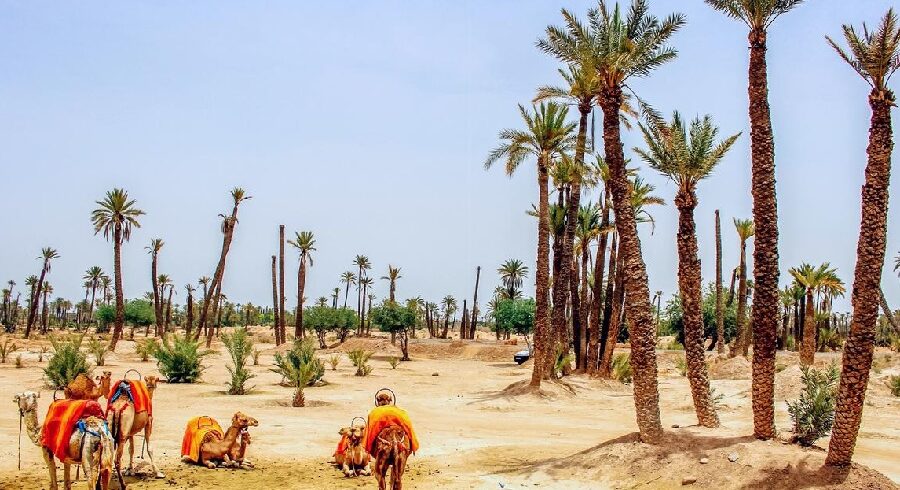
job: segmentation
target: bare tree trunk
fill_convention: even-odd
[[[477,323],[477,317],[478,309],[477,304],[478,290],[480,278],[480,273],[481,267],[477,265],[476,274],[476,279],[475,288],[472,306],[472,315],[468,338],[473,339],[475,338],[475,334]]]
[[[587,369],[589,374],[594,375],[597,371],[599,360],[599,348],[601,329],[603,299],[602,290],[605,264],[606,260],[606,251],[608,235],[605,230],[609,223],[609,206],[608,191],[604,195],[604,200],[601,224],[601,233],[595,261],[592,307],[593,312],[590,321],[590,341],[588,347]]]
[[[273,325],[275,332],[275,339],[276,345],[280,345],[279,324],[280,326],[279,319],[280,310],[278,304],[278,293],[276,262],[277,258],[274,254],[272,257],[271,255],[272,275],[273,301],[274,322]]]
[[[279,323],[278,325],[279,337],[282,344],[286,342],[286,324],[285,319],[286,315],[285,308],[285,265],[284,254],[285,241],[284,237],[285,225],[279,225],[279,312]]]
[[[716,258],[716,321],[717,349],[719,354],[725,354],[724,314],[724,301],[722,283],[722,247],[720,217],[719,210],[715,210]]]

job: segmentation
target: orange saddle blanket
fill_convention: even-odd
[[[365,448],[371,455],[375,440],[380,432],[391,425],[396,425],[402,428],[410,439],[412,452],[416,452],[419,448],[419,443],[410,418],[405,411],[395,406],[381,406],[373,409],[369,414],[366,428]]]
[[[215,419],[207,416],[192,417],[188,422],[184,434],[182,442],[181,453],[182,457],[186,458],[195,463],[200,463],[200,447],[207,435],[211,434],[215,437],[220,439],[224,436],[224,432]]]
[[[133,403],[135,408],[135,413],[146,411],[152,416],[152,401],[146,385],[143,381],[129,380],[121,380],[112,384],[107,401],[107,410],[110,410],[113,402],[121,397],[125,397]]]
[[[90,416],[98,417],[105,420],[105,415],[102,408],[95,400],[79,400],[61,399],[51,403],[44,421],[42,432],[42,446],[49,448],[58,459],[63,460],[67,457],[69,441],[76,423],[81,419]]]

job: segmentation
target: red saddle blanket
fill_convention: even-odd
[[[76,423],[81,419],[90,416],[98,417],[105,420],[105,415],[103,409],[95,400],[76,400],[62,399],[51,403],[44,421],[42,432],[42,445],[50,450],[58,459],[63,460],[67,457],[69,441]]]
[[[381,406],[373,409],[370,413],[368,418],[365,442],[365,447],[368,452],[372,454],[375,441],[381,431],[391,425],[396,425],[402,428],[406,433],[409,438],[412,452],[415,453],[419,448],[419,442],[413,428],[411,420],[405,411],[395,406]]]
[[[111,410],[112,402],[121,397],[124,397],[132,402],[136,413],[147,411],[149,415],[152,415],[152,401],[146,385],[143,381],[129,380],[122,380],[114,383],[111,387],[109,395],[107,398],[107,410]]]

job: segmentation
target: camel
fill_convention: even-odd
[[[392,423],[378,431],[371,446],[371,454],[375,461],[373,466],[374,474],[377,481],[379,490],[386,490],[385,481],[388,467],[391,467],[391,490],[402,490],[402,476],[404,472],[407,459],[418,443],[411,440],[405,429],[399,425]],[[390,405],[394,402],[394,395],[384,392],[388,390],[380,390],[376,395],[376,407],[382,407]],[[372,422],[371,413],[368,426],[375,431]]]
[[[68,446],[67,457],[61,461],[64,467],[64,490],[72,489],[70,470],[72,464],[80,465],[84,470],[89,490],[94,490],[99,487],[103,490],[108,490],[112,469],[114,443],[104,420],[91,416],[82,419],[83,427],[73,430]],[[42,424],[38,423],[37,411],[39,392],[23,392],[14,396],[14,401],[18,406],[21,416],[25,419],[27,433],[32,442],[41,449],[50,474],[50,490],[59,490],[56,472],[56,461],[53,452],[42,444]]]
[[[132,402],[125,396],[120,396],[110,406],[107,412],[107,419],[116,444],[115,467],[119,481],[122,482],[121,460],[124,450],[124,442],[129,441],[129,465],[123,474],[130,475],[134,473],[133,465],[134,453],[134,436],[143,430],[146,447],[153,474],[158,478],[164,478],[165,476],[156,465],[153,459],[153,452],[151,444],[151,438],[153,423],[153,418],[148,411],[135,412],[135,408]],[[158,383],[158,376],[145,376],[144,381],[151,400]]]
[[[98,376],[93,380],[85,374],[80,374],[64,388],[64,394],[66,399],[87,400],[98,400],[101,396],[106,397],[109,393],[112,373],[109,371],[104,371],[102,376]],[[95,383],[95,379],[99,384]]]
[[[207,434],[200,446],[198,463],[206,466],[211,469],[216,468],[217,462],[221,461],[227,466],[232,464],[232,455],[234,450],[239,450],[239,446],[243,443],[236,443],[239,436],[243,439],[242,433],[249,427],[259,425],[257,420],[240,412],[236,412],[232,418],[231,426],[227,429],[224,435],[220,440],[214,433]],[[249,434],[248,436],[247,442],[249,445]]]
[[[370,457],[364,446],[365,426],[351,425],[352,426],[343,428],[338,432],[346,441],[346,447],[341,451],[336,451],[334,456],[337,466],[341,468],[345,476],[349,477],[361,475],[368,476],[371,474],[369,467]]]

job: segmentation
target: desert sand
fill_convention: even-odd
[[[398,394],[398,404],[412,415],[422,449],[409,460],[404,486],[412,489],[625,488],[681,488],[685,480],[697,480],[689,488],[898,488],[900,469],[900,399],[891,396],[883,381],[891,374],[900,374],[900,355],[878,351],[853,467],[842,471],[822,469],[828,438],[807,449],[781,441],[754,441],[749,393],[749,363],[743,359],[711,359],[712,383],[720,400],[721,429],[697,428],[687,381],[677,370],[675,361],[683,352],[659,351],[659,385],[662,420],[668,436],[665,444],[655,447],[638,443],[630,386],[574,375],[535,392],[527,388],[532,363],[517,367],[511,356],[525,345],[501,345],[481,331],[479,341],[423,339],[411,340],[411,360],[391,369],[387,359],[400,353],[386,338],[355,339],[321,352],[323,356],[362,347],[375,351],[372,375],[358,378],[345,355],[336,371],[326,366],[325,385],[306,389],[306,408],[291,408],[291,389],[279,386],[280,376],[270,371],[275,346],[261,342],[260,366],[252,366],[254,391],[246,396],[230,396],[225,393],[227,374],[221,343],[213,343],[218,353],[207,358],[202,384],[161,384],[154,396],[155,427],[152,439],[156,459],[167,478],[155,480],[149,473],[149,463],[136,457],[138,476],[125,478],[130,488],[153,489],[219,488],[224,489],[271,488],[376,488],[374,477],[345,478],[331,463],[339,428],[368,413],[377,389],[388,386]],[[21,354],[26,367],[17,370],[12,361],[0,365],[0,399],[8,401],[0,413],[0,489],[48,488],[48,476],[39,451],[24,434],[21,443],[22,470],[17,470],[18,414],[11,396],[25,390],[41,391],[39,414],[41,421],[53,394],[46,387],[37,355],[43,340],[31,340]],[[181,463],[179,451],[186,420],[197,415],[209,415],[226,424],[238,409],[260,420],[247,456],[256,466],[251,469],[207,469]],[[779,353],[776,395],[777,425],[787,439],[791,428],[784,399],[796,398],[800,385],[796,354]],[[116,380],[132,367],[144,374],[158,374],[154,362],[139,362],[131,341],[123,341],[100,370],[111,370]],[[839,354],[817,354],[817,364],[839,361]],[[272,340],[259,329],[256,341]],[[74,488],[87,487],[82,480]]]

